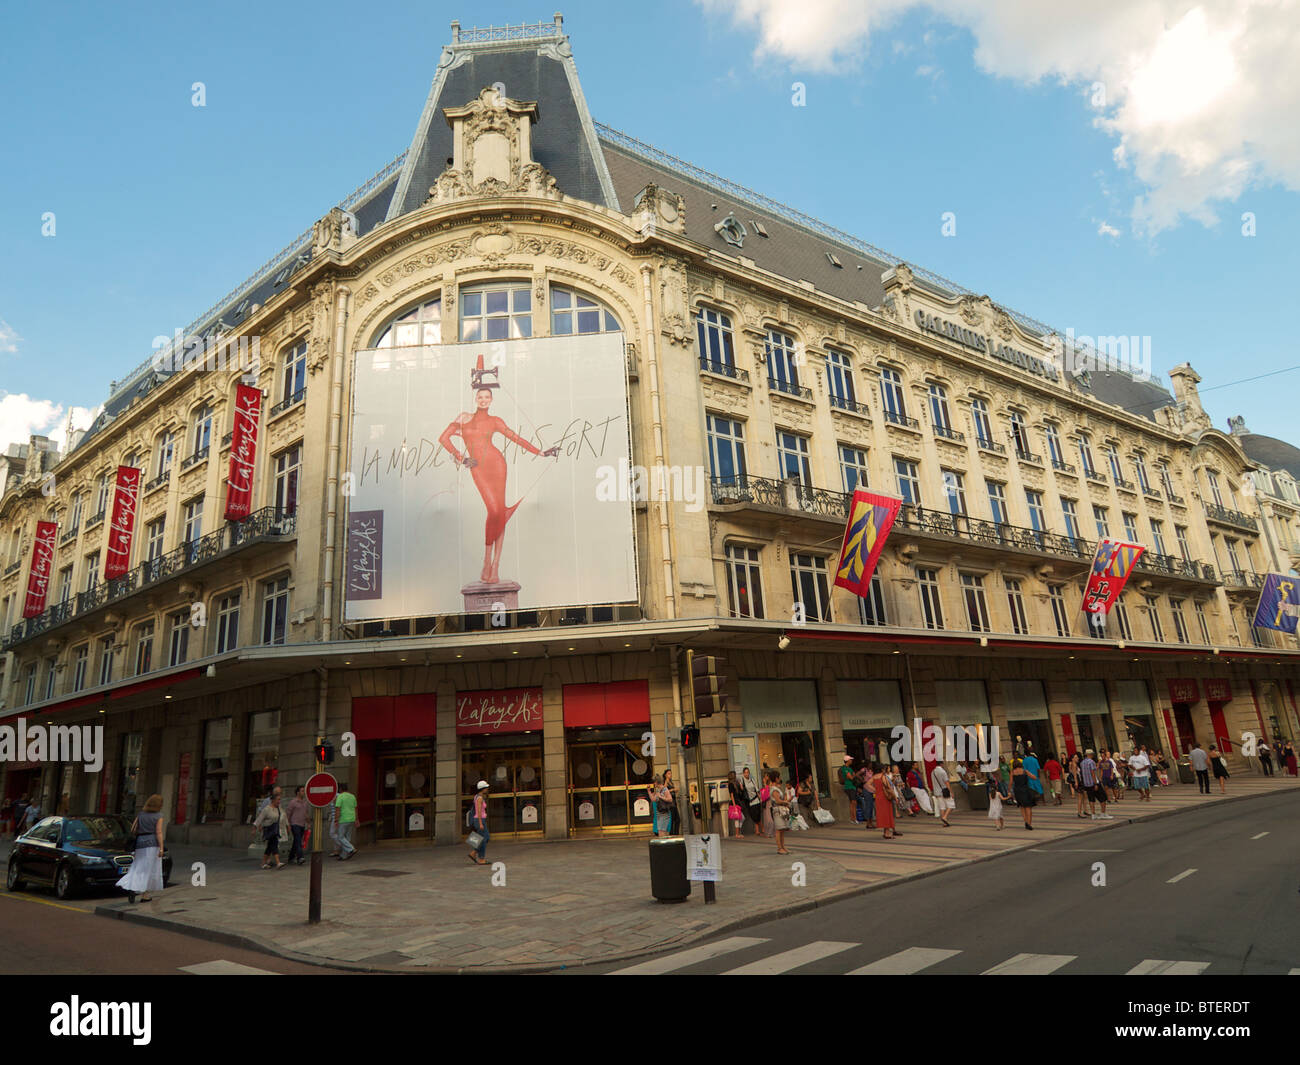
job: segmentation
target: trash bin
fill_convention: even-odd
[[[1178,778],[1180,783],[1185,784],[1191,784],[1195,783],[1195,776],[1189,759],[1178,760]]]
[[[656,900],[664,902],[683,902],[690,896],[691,886],[687,878],[687,858],[685,840],[680,836],[652,838],[649,842],[649,851],[652,895]]]
[[[987,788],[984,782],[969,784],[966,794],[969,801],[969,806],[972,811],[982,811],[987,812],[989,808],[989,800]]]

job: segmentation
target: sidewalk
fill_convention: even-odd
[[[462,846],[417,849],[365,849],[347,864],[325,858],[322,923],[306,924],[309,865],[269,872],[227,850],[205,856],[195,847],[175,848],[174,885],[147,905],[108,899],[95,909],[98,914],[157,925],[298,960],[371,972],[525,972],[625,959],[685,944],[714,934],[819,906],[887,884],[1077,835],[1207,805],[1281,793],[1290,802],[1300,789],[1293,777],[1233,777],[1228,796],[1200,796],[1193,785],[1157,789],[1149,803],[1130,797],[1110,806],[1115,821],[1077,820],[1073,803],[1034,808],[1034,832],[1024,831],[1019,810],[1007,806],[1004,830],[997,832],[985,812],[957,812],[947,830],[931,817],[901,818],[899,840],[884,841],[880,833],[846,823],[788,835],[789,856],[777,856],[772,840],[726,841],[717,903],[706,907],[700,884],[684,904],[663,904],[651,898],[646,838],[491,844],[487,860],[504,863],[505,885],[492,886],[493,868],[471,865]],[[207,886],[190,887],[190,862],[208,862]],[[805,866],[806,887],[793,884],[795,862]]]

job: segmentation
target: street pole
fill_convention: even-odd
[[[321,922],[323,857],[321,842],[323,815],[322,808],[313,804],[313,819],[310,876],[309,899],[309,924],[317,924]],[[319,773],[324,769],[322,763],[316,759],[314,772]],[[318,737],[317,745],[323,742],[323,737]]]
[[[704,776],[704,766],[702,752],[702,741],[697,741],[695,754],[696,774],[703,826],[697,829],[702,835],[712,831],[712,818],[711,805]],[[687,649],[687,675],[689,679],[691,695],[690,699],[692,722],[698,729],[699,719],[695,699],[693,661],[694,651]],[[716,884],[712,881],[704,881],[704,895],[706,904],[714,903],[716,899]]]

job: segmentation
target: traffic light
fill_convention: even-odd
[[[694,655],[692,659],[692,687],[694,710],[697,720],[726,710],[724,659],[719,657],[706,655]]]
[[[328,765],[332,764],[334,753],[333,745],[327,740],[323,740],[314,746],[314,755],[317,762],[322,765]]]
[[[681,745],[684,750],[694,749],[699,745],[700,731],[697,726],[689,725],[682,727],[681,736]]]

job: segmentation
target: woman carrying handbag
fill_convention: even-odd
[[[126,891],[130,902],[150,901],[152,897],[149,892],[163,890],[162,857],[165,852],[165,820],[161,815],[163,800],[159,793],[149,797],[130,828],[134,839],[134,857],[125,875],[118,880],[116,885]]]
[[[727,812],[728,826],[728,836],[731,837],[734,829],[734,838],[739,839],[743,837],[743,812],[744,792],[736,773],[733,769],[729,774],[728,779],[729,804]]]

